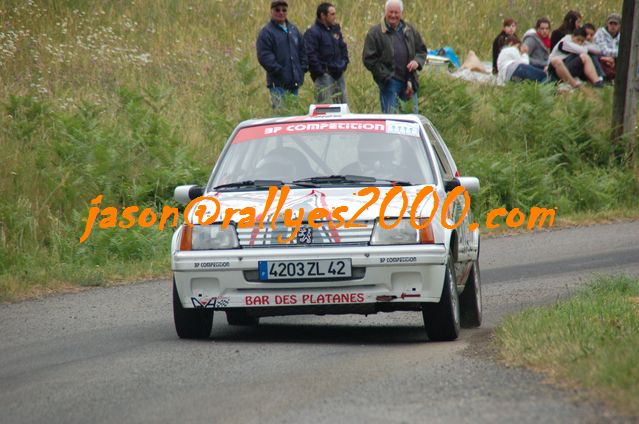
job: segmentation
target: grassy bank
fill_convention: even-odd
[[[175,185],[204,182],[231,129],[242,119],[271,115],[263,72],[255,60],[254,43],[258,29],[267,21],[267,3],[239,0],[233,2],[191,1],[84,2],[72,1],[3,1],[0,5],[0,147],[0,301],[65,285],[99,285],[111,280],[139,276],[167,275],[170,232],[152,229],[96,230],[84,244],[78,244],[91,198],[103,193],[105,205],[161,208],[169,203]],[[638,208],[637,176],[608,140],[612,89],[558,95],[552,86],[515,85],[504,88],[482,87],[423,72],[420,90],[421,109],[445,135],[464,174],[480,177],[483,191],[474,201],[476,213],[483,215],[491,208],[558,207],[558,217]],[[471,49],[488,59],[492,40],[505,14],[519,19],[522,32],[543,14],[558,23],[565,12],[561,4],[545,0],[530,1],[436,2],[406,2],[406,17],[420,29],[429,47],[453,45],[462,57]],[[364,69],[360,58],[365,32],[381,18],[382,1],[365,0],[358,2],[336,1],[352,60],[346,76],[353,112],[378,112],[377,92],[369,73]],[[601,23],[610,10],[620,10],[621,1],[576,2],[572,6],[581,10],[586,19]],[[290,17],[302,29],[312,22],[316,2],[300,1],[291,6]],[[309,78],[301,91],[300,107],[290,113],[304,113],[312,98],[312,85]]]
[[[602,277],[574,297],[551,306],[530,309],[506,319],[497,331],[497,341],[504,359],[509,364],[528,367],[546,373],[557,383],[584,387],[591,398],[605,401],[624,413],[639,416],[639,370],[636,365],[637,355],[639,351],[639,280],[627,277]]]

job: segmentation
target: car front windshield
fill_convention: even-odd
[[[361,121],[331,121],[273,124],[242,128],[236,134],[229,147],[225,152],[208,188],[240,182],[261,180],[280,181],[287,183],[308,178],[341,175],[353,175],[370,177],[380,180],[402,181],[415,185],[435,184],[435,178],[417,124],[399,121],[379,120]],[[389,182],[380,181],[369,185],[384,184]]]

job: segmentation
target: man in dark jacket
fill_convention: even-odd
[[[263,27],[258,36],[256,44],[258,62],[267,71],[267,86],[270,92],[273,108],[279,108],[284,106],[285,95],[289,93],[297,97],[299,87],[304,83],[304,73],[308,70],[307,60],[303,37],[295,26],[287,20],[288,5],[286,1],[280,0],[271,2],[271,21]]]
[[[307,52],[310,75],[315,84],[317,103],[347,103],[346,87],[343,74],[349,62],[347,46],[343,39],[339,24],[336,23],[336,8],[330,3],[325,2],[318,6],[316,14],[317,18],[315,24],[304,33],[305,47]]]
[[[385,7],[384,19],[381,24],[371,28],[366,37],[363,53],[364,66],[371,72],[380,90],[380,100],[382,113],[396,113],[399,109],[398,98],[407,101],[413,99],[413,113],[418,113],[418,101],[417,97],[418,81],[416,71],[421,70],[427,59],[427,49],[420,35],[413,27],[402,20],[403,4],[401,0],[387,0]]]

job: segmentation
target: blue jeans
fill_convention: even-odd
[[[598,76],[604,78],[605,76],[601,63],[599,59],[599,56],[591,54],[590,55],[590,56]]]
[[[330,74],[326,73],[314,80],[316,91],[316,101],[321,104],[330,104],[335,103],[342,104],[347,104],[348,102],[346,91],[344,76],[340,76],[336,81]]]
[[[546,73],[542,70],[531,65],[520,64],[515,70],[511,78],[515,77],[524,80],[530,80],[540,82],[544,82],[547,78]]]
[[[408,83],[392,78],[384,84],[378,84],[380,92],[380,101],[382,113],[399,113],[399,99],[406,101],[412,100],[405,94]],[[418,97],[416,93],[412,94],[413,109],[413,113],[418,113]]]
[[[298,96],[298,89],[296,88],[291,90],[280,87],[269,87],[271,101],[273,109],[280,109],[286,107],[286,95],[288,94],[294,96]]]

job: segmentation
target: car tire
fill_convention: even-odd
[[[451,341],[457,339],[460,329],[460,313],[459,300],[455,280],[453,257],[449,256],[445,274],[441,298],[438,303],[423,303],[422,310],[425,328],[429,340],[434,341]]]
[[[459,296],[461,317],[461,328],[475,328],[481,326],[482,320],[482,303],[481,284],[479,262],[475,261],[466,282],[464,290]]]
[[[177,290],[176,285],[174,280],[173,285],[173,308],[175,329],[180,338],[189,339],[205,339],[209,337],[211,332],[213,319],[213,310],[207,309],[189,309],[182,306]]]
[[[227,321],[229,325],[236,326],[257,326],[259,323],[259,317],[255,317],[249,316],[245,310],[241,309],[231,309],[226,311]]]

